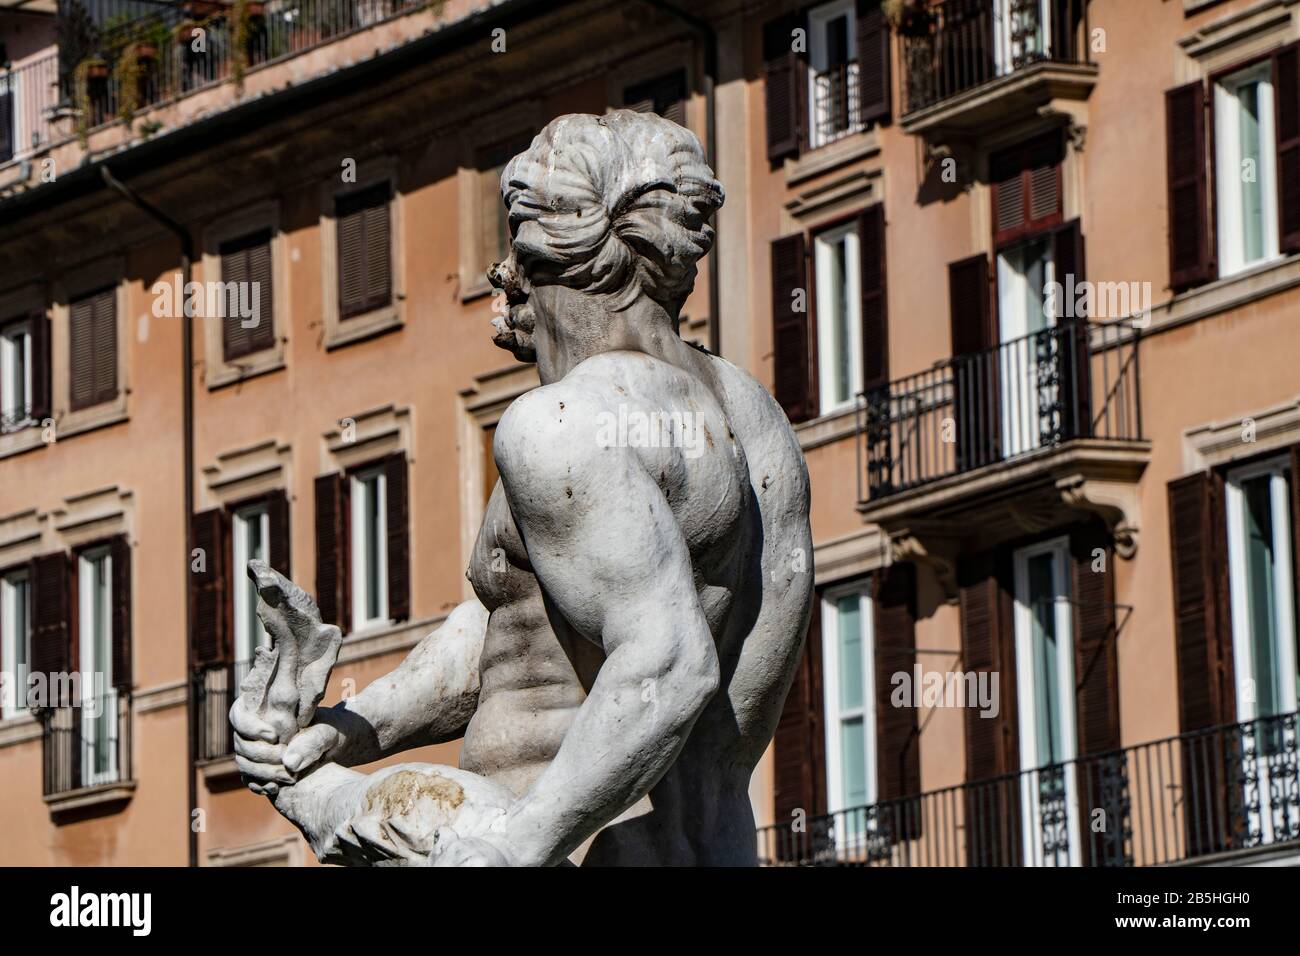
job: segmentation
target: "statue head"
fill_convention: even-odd
[[[510,313],[494,319],[495,343],[528,362],[578,339],[615,338],[607,347],[627,347],[616,340],[647,324],[664,325],[675,334],[681,306],[694,286],[698,260],[712,247],[714,233],[708,219],[725,199],[694,133],[658,115],[621,110],[604,115],[570,114],[551,121],[524,152],[513,158],[503,171],[501,185],[512,237],[510,257],[488,270],[489,281],[505,294]]]

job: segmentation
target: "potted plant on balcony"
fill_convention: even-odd
[[[882,10],[892,29],[901,36],[928,36],[933,30],[936,20],[936,15],[929,0],[883,0]]]

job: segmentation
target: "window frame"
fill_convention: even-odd
[[[256,608],[256,592],[254,583],[241,570],[251,558],[270,562],[270,507],[263,496],[246,503],[233,505],[229,507],[233,594],[232,599],[233,624],[230,643],[232,662],[239,674],[241,665],[247,665],[254,659],[257,647],[270,645],[269,636],[259,620],[256,626],[256,634],[250,635],[245,632],[245,623],[251,620]],[[255,516],[258,523],[261,539],[261,555],[249,555],[246,540],[242,534]]]
[[[8,676],[2,700],[2,717],[10,719],[28,714],[27,700],[28,678],[31,672],[32,604],[31,574],[28,567],[21,566],[0,571],[0,656]],[[19,587],[25,592],[25,629],[21,637],[16,633],[13,591]],[[25,666],[21,673],[13,664],[17,654],[19,639],[23,642]]]
[[[811,249],[813,294],[811,306],[816,327],[815,335],[817,386],[820,417],[837,413],[853,406],[857,395],[864,389],[864,372],[862,360],[862,290],[861,235],[856,214],[849,218],[826,224],[809,234],[809,244]],[[824,313],[829,297],[823,287],[823,258],[821,254],[824,247],[844,239],[846,268],[845,301],[848,320],[849,395],[844,401],[832,401],[833,378],[825,372],[831,355],[835,355],[832,324]]]
[[[0,324],[0,432],[19,431],[32,423],[34,358],[32,350],[33,344],[33,318],[23,317]],[[11,386],[8,374],[13,351],[19,347],[14,344],[15,337],[20,335],[22,339],[23,398],[20,402],[13,402],[9,393]],[[24,410],[21,418],[17,417],[19,408]]]
[[[387,484],[384,463],[359,466],[347,472],[348,488],[348,534],[349,592],[351,604],[351,633],[383,627],[391,623],[388,595],[388,573]],[[372,479],[375,483],[377,502],[375,506],[376,528],[374,532],[377,566],[374,570],[374,579],[378,592],[375,602],[380,612],[373,617],[365,613],[366,602],[371,595],[369,589],[360,586],[368,580],[364,545],[366,529],[365,500],[368,495],[361,493]]]
[[[1214,250],[1218,264],[1217,278],[1228,278],[1283,259],[1280,249],[1279,203],[1277,168],[1276,92],[1273,88],[1272,52],[1236,63],[1208,76],[1211,112],[1209,129],[1214,240]],[[1239,183],[1239,173],[1229,176],[1229,171],[1239,171],[1241,160],[1239,135],[1222,135],[1221,126],[1229,109],[1238,120],[1237,98],[1227,85],[1241,86],[1252,73],[1269,91],[1267,109],[1261,107],[1259,187],[1264,204],[1262,212],[1264,251],[1259,259],[1245,261],[1243,220],[1240,190],[1223,190],[1225,182]]]
[[[847,136],[865,130],[865,125],[860,121],[861,107],[859,101],[859,53],[857,49],[858,15],[856,0],[831,0],[809,9],[806,16],[808,46],[806,62],[807,72],[804,94],[806,100],[807,132],[807,147],[811,152]],[[848,122],[845,129],[836,131],[823,139],[818,131],[821,126],[817,105],[817,79],[830,69],[827,47],[827,30],[829,23],[842,15],[847,18],[846,67],[846,87]],[[825,62],[825,66],[818,68],[818,62]]]
[[[873,806],[880,796],[877,772],[878,749],[876,717],[875,633],[873,579],[868,577],[825,589],[818,598],[821,602],[823,710],[825,717],[825,735],[827,812],[831,814],[851,808],[845,804],[843,792],[842,725],[846,720],[862,718],[864,741],[864,768],[866,800],[863,806]],[[861,625],[863,700],[861,708],[842,708],[839,703],[840,679],[839,601],[857,595]]]
[[[96,543],[76,549],[77,629],[78,670],[80,679],[80,726],[82,738],[82,787],[118,781],[119,777],[117,692],[113,685],[113,558],[110,544]],[[97,584],[94,574],[86,572],[101,560],[103,564],[103,625],[102,643],[105,659],[99,662],[96,651],[99,622],[95,621],[94,589]],[[107,761],[105,770],[96,771],[91,763],[99,745],[97,729],[104,726]],[[97,672],[105,675],[102,682],[95,679]],[[97,708],[96,701],[104,707],[101,713]]]

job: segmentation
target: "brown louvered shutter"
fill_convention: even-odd
[[[94,295],[94,356],[95,404],[113,400],[118,393],[117,372],[117,336],[116,289],[108,288]]]
[[[201,552],[201,557],[191,554],[190,581],[194,619],[191,639],[194,663],[201,666],[226,662],[229,656],[228,635],[229,611],[227,597],[228,592],[227,541],[229,530],[227,517],[221,508],[215,508],[194,514],[191,518],[191,548]]]
[[[959,562],[959,582],[962,658],[965,671],[999,677],[998,713],[987,718],[976,708],[965,708],[966,786],[965,801],[968,866],[1017,866],[1020,858],[1019,783],[1014,774],[1019,770],[1014,651],[1012,639],[1012,605],[1008,554],[990,551]]]
[[[804,235],[796,234],[773,241],[771,248],[773,295],[773,340],[775,373],[774,386],[775,397],[793,424],[815,417],[818,412],[812,313],[807,278],[807,253]]]
[[[992,319],[988,259],[982,254],[949,264],[950,325],[954,390],[953,409],[957,434],[956,456],[959,469],[966,470],[996,460],[1000,451],[997,430],[998,386],[994,368],[987,358],[969,358],[995,344],[996,336]]]
[[[767,154],[770,161],[778,162],[799,152],[803,136],[805,73],[803,60],[793,50],[793,30],[803,26],[803,19],[797,15],[789,15],[770,22],[764,26],[764,75]]]
[[[334,473],[317,477],[314,483],[315,497],[316,597],[322,620],[326,623],[336,624],[346,633],[350,631],[350,608],[348,596],[348,554],[347,477]]]
[[[391,251],[390,210],[391,188],[387,182],[336,199],[340,318],[348,318],[388,304],[391,300]]]
[[[70,306],[70,341],[69,345],[70,377],[70,401],[73,411],[95,404],[95,306],[94,297],[90,296],[72,302]]]
[[[685,105],[687,96],[685,70],[678,70],[626,88],[624,92],[624,103],[626,108],[640,112],[655,113],[682,126],[686,125]]]
[[[819,593],[814,595],[810,620],[801,658],[783,708],[773,740],[774,756],[774,820],[778,828],[777,859],[796,859],[807,853],[811,837],[809,833],[791,833],[789,829],[796,811],[802,811],[809,818],[824,814],[827,806],[824,713],[822,678],[822,635],[821,598]]]
[[[874,689],[877,720],[877,792],[879,802],[897,801],[919,794],[921,789],[917,708],[909,704],[901,707],[892,705],[893,675],[899,672],[911,674],[916,660],[915,623],[915,566],[900,562],[877,574],[874,593],[875,685]],[[885,811],[892,835],[916,839],[921,833],[920,809],[915,803],[899,802]]]
[[[404,453],[398,452],[388,457],[384,462],[387,547],[388,616],[395,621],[406,620],[410,615],[410,588],[408,463]]]
[[[281,489],[268,494],[266,500],[269,532],[268,553],[269,563],[272,568],[284,576],[290,577],[290,516],[288,495],[285,490]]]
[[[1233,665],[1226,591],[1227,567],[1223,480],[1216,472],[1204,472],[1177,479],[1168,483],[1168,493],[1179,696],[1180,730],[1185,733],[1235,721],[1236,710]]]
[[[1063,140],[1058,132],[993,155],[990,159],[989,174],[992,186],[994,233],[994,244],[1002,244],[1055,225],[1061,221],[1063,209],[1062,194],[1062,178]]]
[[[253,329],[244,327],[242,319],[235,307],[238,301],[237,297],[233,302],[228,299],[225,305],[226,313],[222,319],[223,358],[225,362],[232,362],[249,354],[254,350],[251,343]],[[223,282],[241,286],[249,281],[247,251],[235,242],[221,246],[221,277]]]
[[[32,607],[31,672],[50,674],[66,673],[72,670],[70,560],[65,552],[56,552],[36,557],[31,563],[30,580]],[[70,701],[52,699],[44,702],[51,706],[66,706]],[[67,682],[51,681],[47,683],[51,689],[66,686]]]
[[[132,684],[132,595],[131,550],[127,536],[121,533],[110,540],[109,549],[112,573],[111,588],[111,662],[114,688],[128,692]]]
[[[31,337],[31,381],[32,403],[30,415],[38,423],[51,415],[52,404],[51,375],[51,329],[49,317],[42,313],[32,314],[30,321]]]
[[[1273,82],[1275,94],[1276,154],[1280,250],[1285,253],[1300,252],[1300,43],[1292,43],[1273,53]]]
[[[889,25],[880,6],[869,3],[865,4],[860,0],[857,22],[857,51],[859,64],[860,96],[860,118],[863,123],[888,123],[891,117],[891,38]]]
[[[220,245],[222,283],[258,283],[258,319],[256,325],[245,327],[245,320],[233,306],[242,301],[251,301],[250,293],[237,291],[237,299],[227,299],[227,313],[223,319],[223,353],[225,361],[229,362],[272,346],[274,342],[272,255],[272,236],[270,230],[262,230]]]
[[[1205,97],[1203,83],[1197,81],[1166,92],[1166,113],[1170,286],[1176,293],[1211,280],[1216,272],[1209,225],[1205,117]]]
[[[889,384],[889,345],[887,307],[885,218],[883,204],[876,204],[867,208],[859,217],[860,277],[864,388],[868,390]]]
[[[15,114],[14,105],[14,91],[8,86],[12,81],[14,74],[10,73],[5,77],[6,83],[6,88],[0,91],[0,163],[7,162],[12,159],[16,148]]]
[[[1070,294],[1085,278],[1085,253],[1080,221],[1076,218],[1052,231],[1054,278],[1062,289],[1058,320],[1064,324],[1070,324],[1070,332],[1059,340],[1061,369],[1061,389],[1066,397],[1061,422],[1063,438],[1086,437],[1091,434],[1091,395],[1090,338],[1087,316],[1075,316]]]

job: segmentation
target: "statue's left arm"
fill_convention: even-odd
[[[720,684],[715,644],[698,598],[687,542],[665,497],[632,449],[599,446],[596,440],[598,408],[578,390],[561,383],[524,395],[505,415],[496,433],[496,456],[512,512],[543,590],[569,624],[602,646],[607,658],[552,763],[488,837],[509,861],[549,866],[563,861],[582,841],[645,795],[674,763],[694,724]]]

